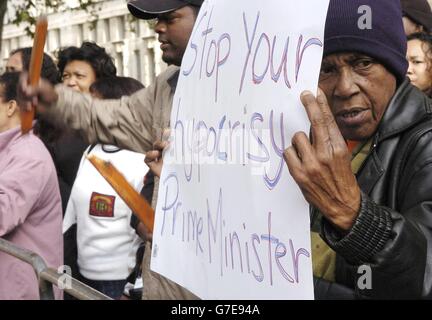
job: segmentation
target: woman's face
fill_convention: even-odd
[[[77,91],[88,93],[90,87],[96,79],[96,75],[92,67],[88,62],[84,61],[77,60],[73,60],[66,64],[62,76],[62,80],[64,84],[73,89]]]
[[[427,44],[425,44],[421,41],[417,39],[412,40],[408,41],[407,58],[409,65],[407,76],[411,79],[411,83],[423,91],[429,91],[432,87],[432,77],[431,62],[425,52]]]

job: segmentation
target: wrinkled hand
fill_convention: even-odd
[[[292,139],[292,146],[285,150],[284,157],[291,175],[299,186],[306,200],[320,211],[334,226],[342,231],[350,231],[360,210],[361,192],[355,177],[351,170],[351,157],[343,137],[337,125],[329,107],[324,93],[319,89],[316,99],[311,92],[306,91],[302,93],[301,100],[307,112],[311,124],[312,144],[304,132],[297,132]]]
[[[153,146],[153,150],[147,152],[145,156],[145,162],[155,176],[160,177],[162,169],[163,163],[163,153],[165,149],[169,146],[168,137],[169,139],[170,129],[164,129],[162,140],[156,141]]]
[[[34,87],[29,84],[29,78],[27,72],[23,72],[20,77],[20,78],[17,90],[17,94],[18,104],[26,111],[31,111],[32,106],[37,106],[37,111],[42,113],[46,111],[50,106],[58,100],[58,96],[53,85],[48,81],[44,79],[40,79],[38,86]]]

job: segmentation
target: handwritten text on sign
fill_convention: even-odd
[[[152,269],[175,281],[204,299],[313,299],[308,206],[286,168],[282,152],[289,146],[292,135],[298,131],[308,132],[308,120],[299,98],[303,90],[316,90],[323,45],[323,31],[328,1],[316,0],[301,1],[275,0],[210,0],[205,2],[198,17],[183,61],[171,116],[171,146],[164,159],[164,167],[160,183],[152,257]]]

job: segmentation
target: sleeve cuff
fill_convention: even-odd
[[[377,253],[382,250],[386,243],[390,238],[393,225],[390,212],[385,207],[379,206],[372,201],[369,197],[362,192],[361,197],[361,204],[359,214],[350,232],[342,237],[326,219],[322,219],[321,232],[323,238],[332,249],[342,256],[349,262],[355,265],[371,262],[372,257]]]
[[[47,107],[45,112],[44,110],[44,116],[49,118],[50,119],[57,120],[61,117],[58,110],[62,110],[64,105],[65,97],[65,89],[64,85],[60,83],[55,86],[55,90],[58,96],[57,100]]]
[[[59,106],[61,107],[63,106],[65,97],[64,96],[65,94],[64,89],[65,89],[64,85],[60,83],[55,86],[55,90],[58,96],[58,98],[56,102],[51,105],[50,106],[49,110],[53,109]]]

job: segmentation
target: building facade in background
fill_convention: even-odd
[[[127,0],[100,1],[96,6],[97,21],[93,22],[95,18],[90,12],[68,10],[60,13],[56,13],[48,15],[49,31],[45,51],[55,58],[55,53],[59,48],[73,45],[79,47],[84,40],[93,41],[105,48],[114,57],[119,75],[132,77],[137,79],[147,86],[153,81],[154,77],[167,67],[161,59],[160,48],[155,33],[146,21],[134,19],[129,13],[126,5]],[[0,68],[0,72],[3,72],[6,61],[11,51],[17,48],[32,45],[32,39],[25,34],[24,27],[20,27],[10,24],[5,24],[3,33]],[[432,0],[427,0],[432,4]]]
[[[166,65],[161,59],[161,54],[157,37],[148,22],[135,19],[129,14],[125,0],[112,0],[108,1],[101,1],[95,8],[96,16],[83,11],[68,10],[64,12],[48,14],[48,33],[45,51],[55,58],[55,53],[60,48],[68,46],[80,46],[83,41],[94,41],[99,45],[106,48],[110,55],[114,57],[118,71],[118,75],[132,77],[138,79],[147,87],[152,82],[155,76],[165,69]],[[19,27],[11,24],[5,24],[3,33],[0,70],[3,71],[6,61],[13,50],[20,47],[32,46],[33,40],[25,33],[23,25]]]

